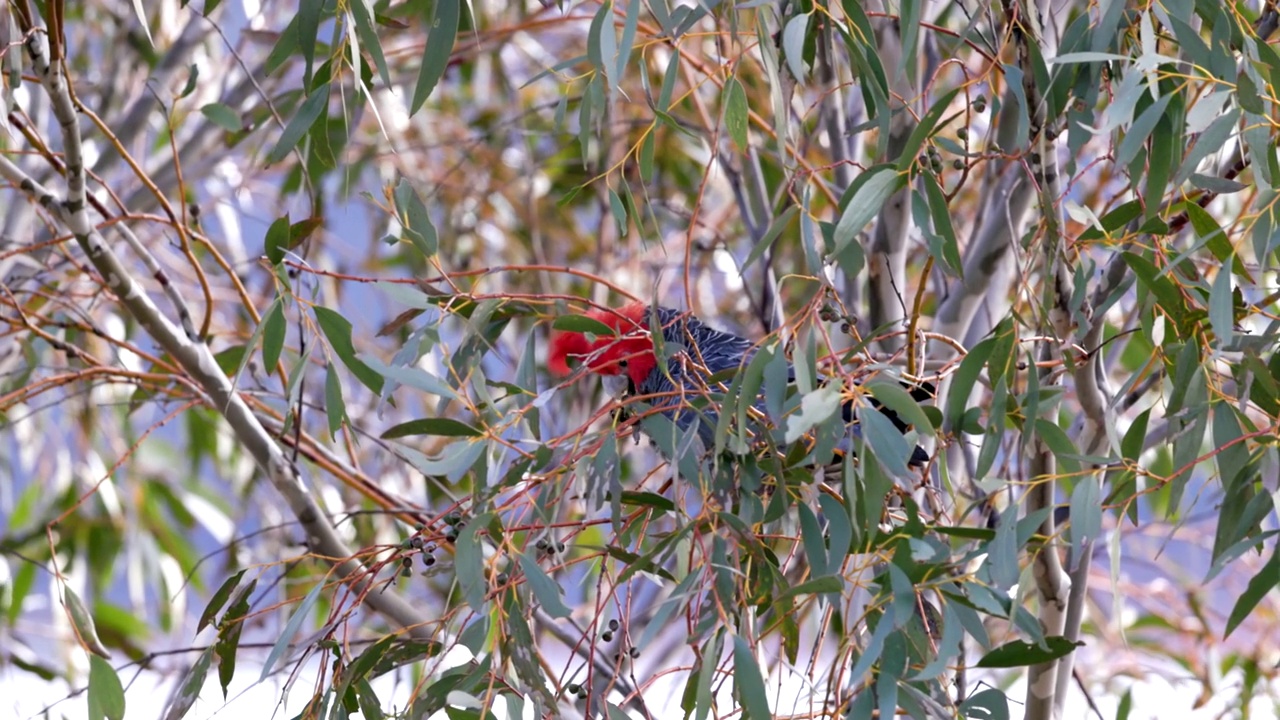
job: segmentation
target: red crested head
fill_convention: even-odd
[[[639,387],[657,363],[648,329],[649,309],[644,303],[633,302],[615,310],[593,309],[586,316],[614,330],[614,335],[600,335],[590,338],[582,332],[564,331],[553,334],[548,361],[549,368],[558,375],[568,375],[576,365],[584,365],[588,371],[601,375],[615,376],[626,374],[635,386]]]

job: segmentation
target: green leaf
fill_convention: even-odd
[[[442,397],[457,400],[459,395],[448,383],[415,365],[409,366],[389,366],[377,358],[370,356],[362,356],[357,360],[376,375],[413,388]]]
[[[869,406],[859,407],[858,414],[863,436],[875,457],[885,468],[887,472],[896,477],[904,477],[912,474],[906,462],[912,454],[913,449],[891,421],[881,411]]]
[[[1062,472],[1067,475],[1074,475],[1080,472],[1079,452],[1070,438],[1062,428],[1053,421],[1043,418],[1036,418],[1034,422],[1035,432],[1050,450],[1061,465]]]
[[[975,693],[966,699],[961,706],[965,718],[988,720],[1009,720],[1011,716],[1009,710],[1009,700],[1006,694],[997,688],[989,688]],[[977,710],[977,713],[969,712]]]
[[[1264,548],[1265,540],[1280,534],[1280,530],[1270,530],[1240,540],[1219,554],[1213,561],[1210,568],[1200,585],[1205,585],[1211,581],[1232,562],[1250,550],[1256,550],[1260,553]]]
[[[10,595],[8,599],[9,605],[6,609],[6,619],[10,626],[15,625],[18,616],[23,612],[24,602],[34,584],[35,578],[35,563],[22,563],[14,575],[9,588]],[[28,489],[40,490],[43,488],[38,484],[31,484]],[[15,522],[10,527],[18,527],[21,525]]]
[[[951,383],[947,401],[945,426],[949,429],[960,429],[969,396],[994,349],[997,338],[989,337],[971,349],[962,361]]]
[[[201,107],[201,113],[211,122],[229,132],[239,132],[244,126],[238,114],[232,108],[220,103],[210,103]]]
[[[568,332],[587,333],[599,336],[615,336],[615,330],[609,326],[599,321],[584,315],[563,315],[554,319],[552,323],[552,329]]]
[[[1248,71],[1243,70],[1238,74],[1236,96],[1241,108],[1248,112],[1264,116],[1267,112],[1260,97],[1259,89],[1253,81]]]
[[[828,541],[829,551],[826,566],[834,571],[839,572],[843,566],[850,549],[853,536],[852,520],[848,508],[837,499],[827,494],[819,494],[819,503],[828,526]]]
[[[862,174],[852,183],[848,192],[849,201],[843,210],[834,232],[834,246],[829,255],[834,256],[840,254],[881,210],[883,205],[891,195],[905,184],[905,176],[896,171],[892,165],[884,164],[873,167]]]
[[[280,161],[292,151],[298,143],[325,113],[328,107],[330,87],[327,83],[314,90],[310,96],[306,99],[286,126],[280,138],[265,159],[266,164],[270,165]]]
[[[1168,93],[1162,97],[1141,113],[1125,135],[1116,151],[1116,163],[1121,167],[1129,165],[1137,155],[1154,129],[1157,123],[1163,116],[1167,107],[1174,96]]]
[[[230,597],[245,573],[245,570],[240,570],[226,580],[213,595],[201,616],[197,628],[197,634],[212,622],[217,614]]]
[[[286,329],[283,311],[283,298],[277,298],[272,304],[263,320],[263,345],[262,350],[264,370],[268,373],[273,372],[279,360],[283,347]]]
[[[77,636],[82,646],[92,654],[103,658],[110,659],[111,653],[102,643],[98,636],[93,618],[77,594],[68,585],[64,585],[63,602]]]
[[[656,150],[656,127],[645,134],[641,144],[639,156],[639,166],[641,181],[646,184],[653,180],[655,154]],[[673,55],[673,59],[677,56]]]
[[[520,553],[518,557],[521,567],[534,595],[544,608],[552,617],[559,618],[569,617],[571,610],[565,605],[561,597],[561,588],[536,562],[525,553]]]
[[[802,399],[799,411],[787,417],[784,440],[788,444],[793,443],[818,424],[825,421],[839,409],[842,401],[839,384],[830,384],[806,394]]]
[[[634,560],[629,562],[619,575],[616,584],[621,585],[636,573],[642,571],[650,572],[661,571],[660,566],[653,561],[682,539],[695,528],[695,523],[686,523],[681,525],[680,529],[657,542],[654,546]],[[692,573],[687,577],[694,577],[698,573]]]
[[[616,63],[613,74],[620,80],[625,75],[634,47],[635,38],[638,26],[638,17],[641,11],[640,0],[628,0],[622,36],[619,45],[620,50],[617,54]]]
[[[978,661],[977,666],[987,668],[1008,668],[1028,666],[1048,662],[1063,657],[1072,652],[1075,648],[1084,646],[1084,642],[1073,642],[1062,636],[1049,636],[1044,638],[1045,646],[1019,640],[1009,642],[989,652]]]
[[[829,574],[806,581],[797,585],[788,586],[782,593],[777,596],[776,601],[781,602],[806,594],[840,593],[844,587],[842,579],[838,576]]]
[[[998,589],[1008,589],[1018,582],[1020,571],[1018,560],[1017,513],[1007,512],[1002,514],[996,528],[996,535],[988,546],[988,558],[990,565],[991,584]]]
[[[939,233],[943,240],[940,261],[955,275],[963,279],[963,262],[958,248],[958,244],[951,218],[947,200],[933,173],[921,173],[920,178],[925,188],[925,193],[934,230]]]
[[[365,0],[354,0],[345,4],[356,27],[356,35],[363,50],[371,56],[383,83],[388,88],[392,87],[392,82],[378,36],[374,28],[372,15],[370,9]]]
[[[745,92],[740,82],[735,78],[731,78],[727,81],[724,93],[725,101],[724,122],[730,137],[737,145],[741,149],[745,151],[748,147],[748,104]]]
[[[88,717],[92,720],[99,720],[104,717],[108,720],[123,720],[125,713],[125,701],[122,684],[114,669],[101,657],[94,655],[90,657],[90,667],[88,691]]]
[[[256,588],[256,579],[240,589],[230,607],[218,627],[218,638],[214,646],[214,652],[217,658],[219,681],[226,700],[228,686],[233,678],[236,665],[236,656],[245,618],[249,614],[251,597]]]
[[[1181,336],[1185,334],[1188,314],[1183,298],[1171,279],[1166,274],[1161,274],[1151,261],[1142,256],[1127,252],[1121,255],[1140,282],[1154,295],[1159,309],[1169,316],[1177,327]]]
[[[288,246],[290,222],[288,213],[272,222],[267,231],[264,242],[265,254],[272,265],[277,265],[283,261],[285,252]]]
[[[263,682],[270,676],[280,658],[289,650],[290,646],[300,629],[303,621],[309,616],[319,598],[324,584],[318,581],[303,599],[288,622],[265,660],[258,682]]]
[[[1164,205],[1163,199],[1173,173],[1175,164],[1182,156],[1184,141],[1182,134],[1182,122],[1183,108],[1181,98],[1175,94],[1170,94],[1161,99],[1173,98],[1173,102],[1160,116],[1152,133],[1145,180],[1143,185],[1144,217],[1148,221],[1159,217]]]
[[[608,193],[611,213],[615,222],[618,232],[620,236],[625,236],[627,231],[628,225],[627,211],[623,202],[619,195],[612,188],[608,188]]]
[[[880,657],[887,637],[898,625],[898,620],[894,615],[893,605],[889,604],[876,622],[875,628],[865,645],[858,659],[848,677],[848,684],[852,685],[861,681],[863,677]]]
[[[1217,340],[1217,346],[1224,349],[1232,345],[1234,341],[1234,304],[1232,290],[1232,273],[1229,266],[1225,264],[1218,267],[1216,276],[1211,287],[1209,301],[1209,320]]]
[[[353,374],[376,395],[380,395],[383,384],[383,376],[376,372],[369,366],[356,357],[351,338],[352,324],[342,315],[331,309],[318,305],[313,308],[317,322],[334,352]]]
[[[294,19],[296,26],[296,41],[304,60],[303,88],[311,88],[315,51],[317,41],[321,16],[324,10],[325,0],[303,0],[299,5],[299,10]],[[210,11],[206,6],[206,17]]]
[[[1007,89],[1013,93],[1015,101],[1016,117],[1017,124],[1014,136],[1014,150],[1025,151],[1028,147],[1030,139],[1030,121],[1024,85],[1024,74],[1021,69],[1014,65],[1004,64],[1003,66],[1006,76]]]
[[[453,437],[480,437],[484,434],[475,427],[461,421],[451,418],[437,417],[439,418],[426,418],[409,421],[399,424],[389,429],[379,436],[383,439],[391,439],[409,436],[422,435]]]
[[[1124,227],[1142,214],[1141,201],[1134,200],[1123,204],[1104,215],[1100,221],[1102,229],[1092,226],[1080,234],[1080,240],[1094,240],[1104,238],[1106,233],[1112,233]]]
[[[733,668],[736,692],[743,710],[743,717],[747,720],[771,720],[772,716],[769,709],[765,683],[758,664],[747,642],[743,637],[734,635],[734,659]]]
[[[407,237],[414,246],[427,258],[434,257],[438,250],[438,236],[427,209],[411,183],[406,178],[402,178],[394,191],[394,195],[398,218]]]
[[[1237,128],[1241,110],[1236,107],[1231,107],[1213,121],[1196,139],[1195,143],[1188,151],[1182,161],[1174,178],[1174,185],[1181,185],[1196,169],[1203,160],[1211,154],[1220,151]]]
[[[478,612],[486,612],[485,597],[488,586],[483,565],[484,553],[477,533],[489,523],[494,515],[487,513],[476,517],[469,521],[456,540],[457,552],[455,559],[455,569],[464,599],[471,608]]]
[[[914,398],[897,382],[881,379],[877,379],[863,384],[864,388],[870,391],[873,397],[884,406],[893,411],[905,422],[916,427],[921,434],[934,434],[934,427],[929,418]]]
[[[810,19],[810,13],[796,15],[786,22],[782,35],[782,47],[787,67],[793,77],[799,82],[803,82],[807,75],[804,60],[804,50],[805,40]]]
[[[1084,543],[1100,537],[1102,529],[1102,506],[1098,477],[1094,475],[1080,477],[1072,493],[1070,503],[1070,520],[1069,533],[1071,544],[1072,572],[1083,555]]]
[[[1253,278],[1239,256],[1235,254],[1233,246],[1220,226],[1210,213],[1193,201],[1181,202],[1181,208],[1186,212],[1189,221],[1198,236],[1210,250],[1215,258],[1224,266],[1230,264],[1233,272],[1245,278],[1249,282],[1253,282]]]
[[[410,115],[416,114],[426,101],[446,70],[456,38],[461,8],[461,0],[436,0],[429,33],[424,48],[418,76],[410,109]]]
[[[910,170],[926,141],[934,131],[939,121],[957,95],[959,87],[946,93],[934,103],[909,136],[906,143],[901,151],[897,166],[898,171],[904,173]]]
[[[198,699],[206,678],[213,656],[213,647],[207,647],[200,655],[197,660],[183,677],[181,684],[176,693],[172,695],[163,715],[163,720],[181,720]]]
[[[827,567],[827,555],[822,527],[813,509],[804,503],[798,503],[797,508],[800,522],[802,546],[809,564],[811,573],[815,575],[825,575],[832,570]]]
[[[613,22],[614,10],[611,0],[605,0],[593,18],[588,30],[587,41],[587,56],[599,74],[604,76],[609,85],[610,93],[617,89],[618,79],[613,71],[617,60],[617,40]]]
[[[439,457],[432,457],[406,446],[397,446],[396,452],[403,457],[420,472],[428,476],[444,476],[454,483],[468,472],[484,452],[487,443],[479,442],[459,442],[449,445]]]
[[[791,205],[784,211],[777,215],[760,241],[752,248],[742,266],[743,272],[760,258],[776,241],[799,212],[800,208],[795,205]]]

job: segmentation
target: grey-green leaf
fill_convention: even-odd
[[[521,568],[535,596],[549,614],[553,617],[559,618],[568,617],[571,611],[564,603],[561,597],[561,588],[537,563],[525,553],[520,553],[519,558]]]

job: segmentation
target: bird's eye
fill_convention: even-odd
[[[626,359],[622,359],[618,361],[618,364],[620,368],[625,369],[628,367],[628,362]]]

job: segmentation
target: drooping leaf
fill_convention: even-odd
[[[380,437],[384,439],[392,439],[409,436],[422,435],[453,437],[480,437],[484,434],[476,428],[466,423],[452,418],[438,417],[434,418],[423,418],[402,423],[395,426],[382,433]]]
[[[735,689],[743,710],[743,717],[749,720],[771,720],[772,716],[769,708],[765,682],[753,653],[743,636],[734,635],[734,657],[733,670],[735,678]]]
[[[526,553],[519,553],[519,559],[520,565],[534,595],[542,605],[544,610],[553,617],[558,618],[568,617],[571,611],[564,603],[561,597],[561,587]]]
[[[834,246],[829,254],[833,256],[839,255],[849,244],[853,242],[872,219],[878,215],[887,199],[905,184],[905,176],[899,173],[894,166],[885,164],[871,168],[859,176],[850,187],[848,195],[850,199],[841,214],[840,218],[835,227]]]
[[[271,674],[276,664],[289,648],[304,622],[310,615],[324,587],[323,583],[317,582],[302,600],[297,607],[270,651],[265,661],[258,682],[264,682]]]
[[[288,155],[311,129],[327,110],[329,99],[329,84],[324,84],[314,89],[310,96],[303,102],[287,125],[276,144],[266,156],[265,161],[268,165],[278,162]]]
[[[381,394],[383,376],[375,371],[357,357],[352,342],[352,324],[346,317],[331,309],[318,305],[313,308],[317,322],[334,352],[348,369],[367,387],[376,394]]]
[[[107,659],[111,659],[111,653],[103,644],[98,635],[92,616],[78,595],[69,585],[64,585],[63,592],[63,602],[80,644],[93,655]]]
[[[437,0],[433,3],[434,14],[431,20],[429,33],[425,45],[412,101],[410,105],[410,115],[416,114],[428,98],[447,68],[456,37],[462,4],[461,0]]]
[[[91,654],[88,691],[88,717],[92,720],[123,720],[125,716],[125,700],[123,686],[115,670],[103,658]]]
[[[991,668],[1008,668],[1029,666],[1054,660],[1065,656],[1070,653],[1077,647],[1083,647],[1084,642],[1073,642],[1062,636],[1046,636],[1044,648],[1038,644],[1019,640],[1011,641],[992,650],[982,657],[977,664],[978,667]]]

